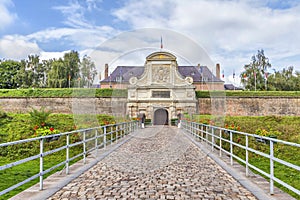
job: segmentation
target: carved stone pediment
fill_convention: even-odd
[[[170,61],[176,61],[176,57],[173,55],[167,52],[155,52],[153,53],[148,56],[147,56],[146,60],[149,61],[167,61],[165,60]]]

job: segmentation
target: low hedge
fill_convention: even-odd
[[[121,89],[98,89],[93,88],[89,89],[79,88],[59,88],[43,89],[40,88],[36,89],[0,89],[0,97],[127,97],[127,90]]]
[[[207,98],[220,96],[223,97],[267,97],[300,97],[300,91],[196,91],[196,97],[199,98]]]
[[[111,89],[89,88],[91,89],[83,88],[40,88],[36,89],[0,89],[0,97],[127,97],[127,89]],[[196,98],[207,98],[220,96],[221,97],[281,97],[300,97],[300,91],[196,91]]]

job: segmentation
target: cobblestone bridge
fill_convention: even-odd
[[[46,195],[49,200],[64,199],[227,199],[272,199],[271,195],[251,192],[230,174],[221,167],[197,146],[190,139],[182,130],[175,127],[153,126],[138,131],[124,141],[119,141],[120,145],[113,151],[88,170],[54,193]],[[45,197],[45,196],[31,196],[32,198],[41,199]]]

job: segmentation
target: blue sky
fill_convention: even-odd
[[[232,72],[239,74],[243,69],[244,64],[248,64],[252,56],[260,49],[264,49],[274,68],[278,70],[291,65],[300,72],[300,0],[294,0],[186,0],[163,0],[159,1],[145,0],[46,0],[0,0],[0,59],[26,59],[29,54],[39,54],[42,60],[62,56],[66,51],[75,50],[82,55],[89,54],[102,45],[109,45],[102,48],[103,59],[115,65],[120,64],[124,65],[131,64],[143,65],[145,56],[151,51],[159,49],[160,43],[160,35],[163,36],[164,49],[186,58],[188,53],[195,53],[188,44],[197,44],[207,53],[212,62],[207,62],[200,59],[195,61],[208,65],[220,63],[225,73],[225,81],[238,84],[239,80],[233,80]],[[189,42],[181,38],[182,34],[189,38]],[[195,64],[193,58],[189,63]],[[99,72],[104,68],[99,67]],[[130,37],[136,37],[133,41]],[[143,31],[134,31],[143,29]]]

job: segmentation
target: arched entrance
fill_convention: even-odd
[[[154,123],[152,124],[157,125],[168,125],[169,121],[168,111],[164,109],[157,109],[154,113]]]

